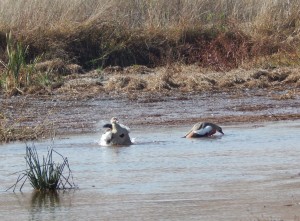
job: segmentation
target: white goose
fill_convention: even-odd
[[[192,138],[207,137],[211,136],[217,132],[218,132],[224,135],[224,134],[221,127],[215,124],[207,122],[198,122],[200,123],[196,123],[192,128],[184,137],[185,138]]]
[[[106,124],[102,127],[107,128],[106,132],[103,134],[102,133],[100,144],[108,146],[107,145],[113,146],[114,145],[128,145],[132,144],[131,140],[129,136],[130,129],[127,127],[121,124],[119,124],[118,119],[115,117],[113,117],[110,124]]]

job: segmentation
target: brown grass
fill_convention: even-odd
[[[245,69],[236,69],[226,72],[217,72],[212,70],[204,69],[195,65],[172,65],[174,66],[156,68],[152,69],[147,68],[147,73],[138,71],[128,74],[128,69],[123,69],[116,72],[106,72],[105,76],[101,71],[100,76],[103,76],[102,84],[97,86],[103,92],[111,94],[125,94],[129,95],[133,93],[139,94],[140,93],[164,93],[173,92],[194,93],[203,93],[215,91],[234,91],[247,88],[252,89],[269,88],[273,90],[287,90],[291,88],[299,88],[300,80],[300,72],[299,68],[279,68],[272,70],[267,70],[253,69],[249,70]],[[92,82],[98,80],[100,75],[95,75],[91,81]],[[73,83],[73,80],[68,81]],[[296,96],[291,96],[292,98]],[[94,83],[89,84],[93,85]]]
[[[34,140],[42,138],[49,137],[53,132],[53,124],[44,122],[33,126],[28,126],[22,125],[22,119],[23,118],[10,120],[4,117],[5,118],[0,119],[0,143],[3,142],[7,142],[25,140]]]
[[[299,32],[300,28],[299,15],[300,3],[296,1],[283,2],[272,0],[263,1],[255,0],[248,1],[244,0],[219,0],[215,1],[203,0],[185,1],[181,0],[171,1],[166,0],[156,1],[140,0],[142,1],[92,0],[50,1],[44,0],[36,2],[17,0],[12,4],[7,0],[2,0],[0,4],[0,50],[4,48],[5,43],[4,34],[9,30],[13,30],[14,35],[21,41],[30,46],[29,59],[44,53],[46,59],[60,59],[67,63],[75,63],[86,68],[114,65],[126,66],[137,64],[151,66],[164,65],[171,62],[199,63],[203,66],[212,67],[216,70],[227,70],[238,67],[246,60],[251,59],[255,56],[269,55],[281,52],[285,52],[297,54],[294,44],[299,44]],[[298,54],[293,62],[300,62]],[[290,60],[281,55],[279,60]]]
[[[261,87],[268,87],[285,82],[299,85],[298,78],[286,73],[272,73],[260,78],[246,78],[242,75],[217,80],[206,73],[189,72],[171,69],[181,64],[190,67],[194,65],[196,69],[207,69],[219,72],[229,72],[236,69],[243,69],[247,70],[251,68],[269,70],[282,67],[299,67],[300,61],[300,17],[299,12],[300,2],[295,0],[286,1],[232,0],[193,0],[189,1],[179,0],[170,1],[166,0],[157,1],[139,0],[118,1],[114,0],[56,0],[52,1],[42,0],[37,2],[17,0],[13,4],[8,0],[2,0],[0,4],[0,59],[5,63],[7,62],[5,33],[11,31],[16,40],[29,48],[26,58],[28,63],[38,56],[43,60],[36,66],[37,74],[33,75],[34,84],[27,88],[21,88],[22,93],[51,93],[61,86],[60,92],[70,90],[79,95],[84,91],[84,84],[80,86],[64,85],[63,80],[65,75],[72,75],[96,69],[104,69],[102,77],[112,72],[121,75],[109,79],[106,85],[93,84],[93,93],[104,91],[166,91],[170,90],[191,91],[204,91],[213,89],[239,87],[246,86],[250,88]],[[139,73],[150,76],[137,77],[129,76],[133,73]],[[164,67],[155,72],[148,68]],[[0,67],[0,90],[3,72]],[[18,95],[19,91],[11,91],[11,95]]]
[[[9,95],[30,94],[62,94],[66,98],[82,99],[104,94],[120,96],[124,95],[131,99],[136,99],[141,95],[147,93],[151,95],[153,101],[163,99],[156,94],[165,95],[179,93],[233,92],[238,90],[255,89],[282,90],[274,99],[295,99],[299,98],[300,78],[300,1],[294,0],[285,1],[271,0],[189,0],[161,0],[157,1],[141,0],[51,0],[28,1],[22,0],[0,0],[0,95],[5,92]],[[40,57],[40,62],[35,65],[30,85],[22,85],[9,91],[5,91],[5,69],[3,65],[9,61],[6,52],[7,41],[6,36],[10,31],[13,35],[13,39],[27,47],[26,64],[30,64],[34,59]],[[24,140],[47,136],[49,126],[46,122],[34,127],[23,123],[22,117],[9,118],[0,112],[0,141]]]
[[[138,1],[130,0],[126,1],[110,0],[77,0],[63,1],[55,0],[52,1],[42,0],[35,2],[16,0],[13,5],[9,0],[2,0],[0,4],[0,20],[2,26],[21,30],[32,31],[39,28],[56,29],[74,29],[79,24],[92,25],[104,21],[117,23],[125,26],[129,28],[139,28],[150,29],[157,28],[161,29],[172,26],[193,26],[198,23],[201,25],[209,23],[217,23],[222,24],[225,18],[233,19],[238,21],[242,24],[244,29],[257,33],[261,32],[270,34],[279,31],[279,28],[284,28],[288,31],[294,28],[298,28],[299,10],[300,2],[293,0],[287,1],[265,0],[267,1],[253,0],[219,0],[215,1],[205,0],[196,0],[188,1],[178,0],[172,1],[166,0],[154,1],[142,0]]]
[[[55,131],[55,127],[52,122],[48,119],[48,115],[43,116],[43,119],[34,124],[35,125],[28,123],[32,120],[32,116],[28,115],[27,110],[31,108],[28,106],[26,98],[21,100],[17,102],[7,99],[2,99],[4,97],[1,97],[1,104],[1,108],[4,108],[2,113],[0,109],[0,143],[3,142],[34,140],[44,138],[54,137]],[[35,116],[38,113],[34,113]],[[48,111],[51,112],[51,110]]]

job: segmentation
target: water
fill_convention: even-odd
[[[187,139],[181,138],[191,126],[184,126],[180,128],[170,127],[145,127],[143,131],[135,131],[133,127],[130,135],[136,139],[135,144],[128,147],[100,147],[97,143],[101,134],[92,134],[59,138],[54,141],[55,150],[67,157],[74,176],[74,182],[79,186],[78,190],[66,191],[44,196],[32,191],[29,184],[24,185],[23,192],[4,191],[15,182],[18,175],[10,175],[25,168],[25,143],[16,143],[1,145],[0,162],[0,208],[1,220],[162,220],[299,220],[300,214],[300,144],[300,121],[286,121],[261,124],[247,124],[223,127],[225,136],[217,136],[213,138],[195,139]],[[43,141],[34,143],[40,155],[46,154],[50,141]]]

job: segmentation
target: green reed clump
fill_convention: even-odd
[[[4,66],[5,68],[4,76],[5,84],[5,89],[8,91],[9,87],[20,88],[21,74],[22,69],[26,66],[25,57],[28,50],[28,46],[24,48],[20,42],[14,43],[11,32],[10,33],[6,35],[7,43],[6,49],[7,57],[7,63],[1,62]]]
[[[75,188],[75,185],[72,180],[73,180],[72,173],[69,166],[68,159],[57,152],[51,147],[48,150],[47,155],[42,157],[42,160],[40,160],[35,146],[30,147],[26,145],[26,155],[25,157],[27,169],[20,174],[15,184],[7,190],[13,188],[13,192],[17,186],[17,184],[23,180],[20,190],[21,191],[26,181],[29,180],[30,184],[35,190],[42,191],[49,191],[63,189],[70,189]],[[62,162],[56,163],[53,158],[54,154],[58,156],[62,159]]]
[[[28,63],[26,61],[26,55],[28,54],[29,46],[30,45],[24,46],[21,42],[17,42],[14,40],[11,31],[6,36],[6,41],[7,43],[6,48],[6,52],[7,62],[0,61],[0,62],[4,67],[4,72],[0,74],[0,83],[7,93],[8,92],[13,90],[17,90],[20,94],[24,92],[20,88],[30,85],[31,81],[32,75],[36,72],[35,67],[37,63],[40,59],[40,57],[36,57],[32,62]]]

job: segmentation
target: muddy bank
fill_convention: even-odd
[[[16,128],[20,128],[24,131],[29,130],[28,134],[33,133],[44,132],[27,138],[32,139],[42,137],[57,135],[96,132],[101,133],[103,124],[109,121],[112,116],[117,116],[122,123],[126,124],[132,128],[138,129],[146,126],[157,125],[164,127],[180,125],[192,125],[198,121],[211,121],[222,125],[233,124],[239,122],[257,122],[300,119],[300,111],[299,113],[300,102],[299,89],[294,88],[295,93],[293,99],[277,99],[283,94],[288,93],[289,89],[281,91],[274,91],[266,89],[253,90],[245,89],[236,91],[199,93],[154,93],[150,94],[136,93],[134,99],[126,94],[119,93],[115,95],[100,93],[91,97],[79,98],[58,94],[39,96],[19,96],[7,98],[1,97],[1,122],[9,127]],[[11,140],[13,140],[13,133],[17,131],[12,129],[12,135]]]
[[[221,124],[231,124],[239,122],[253,122],[287,120],[300,119],[299,109],[300,105],[300,68],[282,68],[266,70],[247,70],[239,69],[226,72],[217,72],[206,70],[196,66],[175,66],[152,69],[142,66],[133,66],[128,68],[112,67],[103,70],[65,76],[59,85],[39,89],[30,87],[23,95],[16,96],[0,95],[1,107],[0,112],[0,140],[4,141],[34,139],[64,134],[85,133],[101,131],[101,126],[113,116],[119,117],[120,121],[134,128],[140,128],[149,125],[174,126],[179,125],[192,125],[198,121],[209,121]]]

